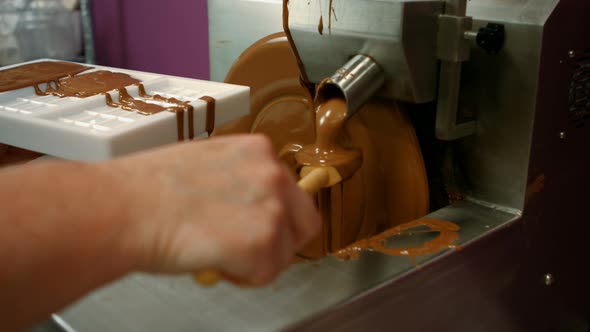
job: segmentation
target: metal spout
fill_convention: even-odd
[[[325,84],[327,86],[335,86],[341,91],[345,98],[348,106],[347,117],[354,115],[359,108],[381,88],[385,80],[385,75],[383,69],[370,57],[362,54],[358,54],[353,57],[342,67],[335,72]],[[321,91],[318,91],[318,95],[321,95]]]

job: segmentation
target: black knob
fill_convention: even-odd
[[[484,49],[487,53],[494,54],[498,53],[502,48],[504,44],[505,38],[505,30],[503,24],[492,23],[488,23],[486,27],[480,28],[477,35],[476,40],[477,45]]]

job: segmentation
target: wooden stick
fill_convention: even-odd
[[[329,184],[330,176],[326,168],[322,167],[317,167],[312,170],[307,174],[302,177],[302,178],[298,183],[299,188],[311,195],[315,194],[321,189],[325,187]]]
[[[210,268],[204,269],[197,272],[193,276],[195,280],[200,286],[205,287],[211,287],[217,284],[222,278],[221,273],[217,269]]]

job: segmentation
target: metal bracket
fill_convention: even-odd
[[[459,99],[462,62],[469,60],[470,56],[470,43],[467,37],[472,27],[472,18],[464,16],[464,3],[449,8],[458,8],[463,10],[447,10],[447,13],[451,12],[459,16],[445,14],[439,16],[439,28],[437,38],[437,55],[441,61],[437,109],[436,126],[436,138],[443,140],[453,140],[474,134],[476,130],[476,122],[472,121],[465,123],[457,124],[458,101]]]

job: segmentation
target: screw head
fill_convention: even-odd
[[[559,134],[559,138],[561,139],[565,139],[566,137],[566,132],[560,132]]]
[[[570,50],[568,53],[568,55],[570,58],[574,58],[576,56],[576,52],[574,50]]]
[[[555,281],[555,280],[552,274],[550,273],[546,274],[545,274],[544,278],[544,282],[546,286],[548,286],[552,285]]]

